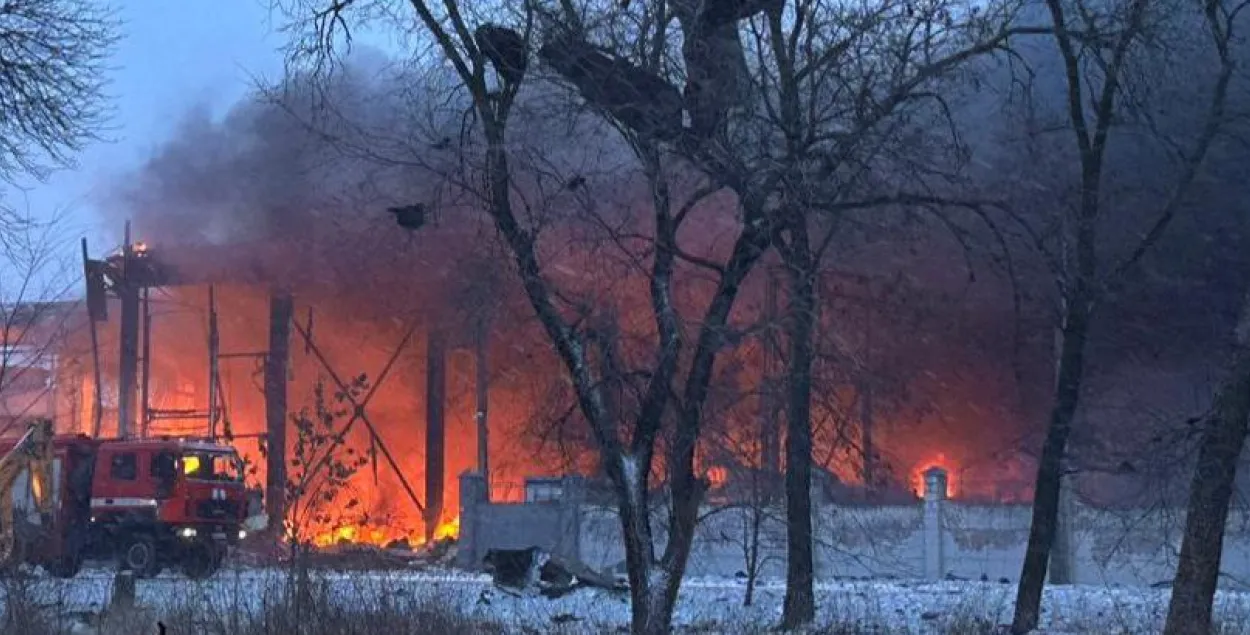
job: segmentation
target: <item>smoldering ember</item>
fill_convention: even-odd
[[[852,3],[823,0],[607,0],[476,3],[295,0],[223,10],[220,2],[108,8],[96,0],[10,0],[0,13],[0,634],[715,633],[1250,633],[1250,520],[1244,450],[1250,422],[1250,182],[1243,175],[1250,108],[1241,0],[1019,0]]]

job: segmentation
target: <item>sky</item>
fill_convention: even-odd
[[[46,217],[60,210],[68,214],[68,231],[87,237],[95,254],[120,243],[122,227],[106,227],[96,208],[111,182],[136,169],[172,134],[182,117],[192,107],[204,105],[220,116],[247,93],[258,78],[277,79],[281,72],[283,35],[273,32],[279,21],[270,17],[268,0],[122,0],[114,2],[121,20],[123,37],[113,58],[110,94],[115,112],[104,142],[97,143],[78,156],[79,167],[55,173],[45,184],[33,184],[25,194],[10,192],[14,203],[27,206],[37,217]]]

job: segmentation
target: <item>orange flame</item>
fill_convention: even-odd
[[[312,544],[320,549],[342,544],[367,545],[385,547],[401,541],[415,547],[422,545],[426,542],[424,532],[396,528],[360,525],[344,525],[313,535]],[[460,520],[458,516],[438,524],[433,533],[433,540],[438,541],[457,538],[460,530]]]

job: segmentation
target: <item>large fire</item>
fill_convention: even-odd
[[[330,519],[307,532],[311,544],[324,548],[344,543],[419,546],[427,541],[421,522],[379,521],[417,512],[408,496],[409,484],[423,500],[427,466],[425,447],[425,328],[413,310],[455,295],[463,281],[427,284],[408,275],[413,268],[391,268],[402,280],[387,279],[373,286],[349,285],[322,292],[313,284],[295,285],[295,321],[300,327],[291,334],[286,406],[293,415],[308,406],[316,381],[334,388],[330,373],[350,379],[364,372],[377,391],[363,407],[369,425],[357,424],[343,443],[359,456],[377,444],[368,431],[375,428],[408,483],[402,484],[388,464],[376,460],[352,481],[353,497],[362,501],[360,516]],[[959,442],[985,439],[1009,415],[986,395],[1008,392],[984,378],[997,376],[991,367],[966,362],[966,370],[942,372],[953,357],[943,342],[928,342],[928,348],[899,345],[897,355],[925,355],[902,369],[914,410],[940,413],[931,419],[901,407],[890,413],[888,399],[878,398],[876,446],[899,486],[906,482],[917,495],[923,494],[923,471],[938,465],[949,471],[948,496],[980,495],[987,480],[976,476],[966,482],[958,467],[971,467],[982,453]],[[552,422],[567,419],[572,400],[548,341],[532,320],[512,319],[515,307],[492,327],[488,355],[492,364],[489,386],[490,459],[492,480],[518,482],[526,476],[556,475],[582,463],[593,443],[577,437],[587,432],[579,422],[557,430]],[[222,426],[238,436],[236,445],[255,468],[248,478],[253,486],[265,483],[265,462],[255,438],[265,433],[264,363],[254,351],[264,351],[268,343],[268,291],[266,286],[242,282],[215,286],[222,354],[216,393],[222,404]],[[150,434],[203,434],[205,420],[175,415],[202,410],[209,399],[206,326],[208,290],[202,285],[165,289],[153,299],[151,406],[167,416],[151,420]],[[457,509],[460,473],[476,467],[475,370],[471,338],[461,306],[440,318],[450,340],[446,360],[446,456],[442,468],[443,511]],[[739,397],[760,386],[761,363],[744,348],[723,353],[725,374],[716,378],[718,391],[707,407],[726,428],[707,435],[708,455],[723,451],[710,446],[740,437],[745,454],[761,456],[757,406]],[[813,403],[825,433],[814,442],[818,464],[846,483],[856,483],[860,473],[844,429],[829,423],[858,408],[849,403]],[[113,377],[117,343],[115,328],[101,329],[105,381]],[[605,297],[602,302],[615,302],[623,327],[649,323],[643,315],[625,313],[648,302]],[[445,516],[433,533],[435,540],[458,536],[460,519]],[[422,325],[393,366],[389,362],[409,324]],[[760,303],[743,300],[739,321],[756,320]],[[706,475],[714,484],[725,484],[730,475],[724,467],[713,467]],[[77,408],[81,431],[90,430],[90,407]],[[875,343],[875,358],[885,358],[887,337]],[[541,436],[547,445],[539,450],[525,441]],[[745,296],[759,295],[763,286],[756,280]],[[619,293],[646,295],[646,285]],[[830,386],[844,379],[828,368]],[[288,427],[288,446],[294,442],[294,431]],[[839,390],[822,390],[822,395],[840,395]],[[931,456],[934,447],[950,451]],[[853,415],[845,428],[856,426]]]
[[[368,545],[385,548],[400,544],[415,548],[425,544],[426,538],[423,532],[412,531],[396,528],[361,525],[344,525],[316,534],[311,541],[313,545],[322,548],[343,544],[351,544]],[[459,534],[460,520],[458,516],[438,525],[433,532],[434,542],[457,538]]]

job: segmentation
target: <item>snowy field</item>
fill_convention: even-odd
[[[582,589],[560,599],[512,597],[492,587],[488,577],[451,571],[443,572],[315,573],[322,595],[358,608],[382,604],[449,611],[475,622],[500,624],[509,633],[589,633],[620,632],[628,622],[629,607],[626,596],[592,589]],[[1014,586],[979,582],[844,581],[818,583],[818,633],[956,634],[993,633],[1010,619]],[[1142,634],[1159,632],[1166,609],[1167,590],[1060,587],[1046,591],[1043,633],[1073,633]],[[190,606],[219,615],[256,614],[282,593],[284,573],[277,570],[242,569],[225,571],[209,581],[195,583],[172,575],[137,582],[137,603],[158,617]],[[783,585],[775,580],[760,584],[753,606],[743,607],[744,584],[737,580],[690,579],[684,584],[676,621],[681,632],[716,633],[761,633],[779,621]],[[95,613],[107,605],[112,583],[112,573],[89,570],[69,582],[41,578],[27,591],[44,606],[56,606],[66,613]],[[1217,614],[1221,633],[1250,632],[1250,594],[1226,593],[1217,598]]]

